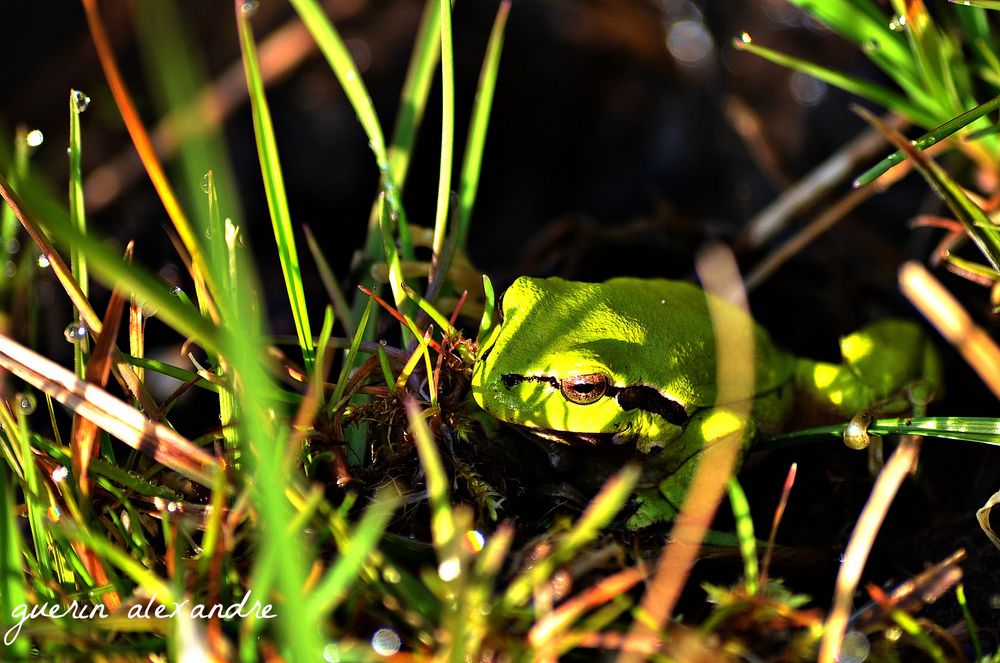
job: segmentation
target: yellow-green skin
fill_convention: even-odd
[[[480,332],[479,358],[473,371],[472,392],[477,404],[498,419],[529,428],[543,436],[596,443],[634,443],[640,452],[651,455],[646,474],[656,475],[656,488],[638,491],[640,507],[628,524],[636,528],[673,517],[694,472],[699,454],[712,440],[729,411],[742,413],[745,447],[759,434],[779,433],[797,403],[823,406],[846,419],[919,379],[938,376],[937,356],[916,324],[891,319],[871,326],[841,340],[844,363],[836,365],[796,358],[773,346],[768,333],[739,309],[686,282],[620,278],[597,284],[521,277],[504,293],[499,322]],[[754,385],[733,403],[719,399],[715,324],[721,329],[754,329]],[[589,403],[571,402],[579,376],[602,376],[608,394]],[[565,379],[569,392],[559,389]],[[643,394],[636,405],[635,393]]]

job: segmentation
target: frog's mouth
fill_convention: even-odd
[[[659,416],[669,423],[679,426],[685,425],[691,416],[680,403],[668,397],[652,386],[644,385],[633,385],[622,387],[610,384],[606,376],[599,374],[589,374],[562,380],[553,376],[525,376],[512,373],[501,375],[501,383],[509,390],[523,382],[530,381],[544,383],[562,394],[564,398],[578,405],[594,404],[603,398],[613,398],[623,411],[639,410]],[[613,434],[583,434],[589,436],[615,435]],[[563,431],[552,431],[559,434]]]

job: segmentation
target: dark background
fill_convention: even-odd
[[[731,39],[745,30],[759,43],[878,81],[881,75],[853,48],[780,0],[744,2],[513,0],[469,246],[472,262],[502,286],[523,272],[595,280],[622,274],[689,278],[696,250],[710,239],[728,239],[780,192],[866,127],[847,105],[858,100],[730,47]],[[928,256],[935,234],[908,232],[906,222],[918,211],[940,211],[923,182],[913,176],[867,203],[750,295],[753,311],[780,344],[797,353],[835,359],[837,338],[880,316],[917,316],[896,290],[895,270],[904,259]],[[362,242],[378,174],[365,136],[325,61],[315,52],[268,89],[293,220],[313,227],[335,272],[349,288],[361,277],[350,269],[351,255]],[[7,137],[16,121],[42,130],[47,138],[33,159],[60,192],[66,189],[67,91],[81,88],[94,99],[83,119],[84,175],[131,149],[101,72],[78,4],[50,1],[9,6],[5,34],[8,56],[0,74],[0,126]],[[881,579],[902,579],[964,544],[974,555],[969,572],[987,574],[994,551],[976,529],[973,513],[997,487],[997,454],[974,445],[932,440],[925,443],[921,474],[906,486],[880,537],[871,569]],[[869,491],[863,455],[827,445],[773,454],[744,473],[766,523],[789,462],[800,460],[800,477],[783,530],[790,543],[823,549],[832,563]],[[390,133],[422,3],[415,0],[346,0],[330,4],[338,28],[355,53],[385,130]],[[293,334],[260,178],[248,105],[240,103],[223,128],[238,179],[240,201],[263,281],[273,331]],[[137,240],[137,260],[184,286],[164,231],[168,219],[144,175],[88,218],[91,228],[122,241]],[[455,12],[457,96],[456,154],[460,155],[478,73],[497,2],[459,0]],[[232,4],[187,1],[180,4],[214,78],[240,61]],[[404,197],[411,223],[432,225],[438,170],[440,90],[435,85]],[[157,120],[136,44],[129,2],[104,2],[102,8],[126,79],[148,126]],[[950,392],[935,414],[992,416],[996,403],[958,356],[945,349]],[[69,354],[62,336],[70,306],[51,282],[39,347],[57,357]],[[285,2],[263,0],[253,22],[259,40],[294,17]],[[983,324],[988,324],[988,293],[945,274],[944,278]],[[755,147],[742,138],[727,107],[739,102],[762,122],[761,144]],[[303,241],[299,244],[312,314],[318,316],[327,300]],[[995,584],[987,579],[971,599],[983,606]],[[740,253],[746,271],[765,253]]]

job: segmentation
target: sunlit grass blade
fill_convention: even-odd
[[[599,493],[595,496],[569,533],[559,540],[551,554],[538,562],[515,578],[508,587],[501,602],[506,609],[521,605],[528,600],[539,583],[545,582],[559,566],[575,554],[580,547],[593,539],[603,527],[607,525],[623,506],[635,487],[640,475],[640,468],[635,465],[627,465],[606,481]]]
[[[1000,418],[986,417],[910,417],[908,418],[884,418],[873,421],[868,428],[868,432],[873,435],[914,435],[980,443],[1000,446]],[[798,444],[805,438],[830,437],[842,438],[846,425],[837,425],[812,428],[782,434],[760,442],[761,449],[782,447],[792,443]]]
[[[102,324],[102,329],[92,353],[85,368],[85,380],[102,388],[106,387],[114,358],[114,341],[120,328],[125,302],[125,294],[117,287],[112,293]],[[77,414],[73,419],[71,440],[74,474],[79,486],[81,495],[85,497],[90,495],[90,483],[88,476],[90,462],[95,455],[95,442],[98,432],[97,426],[91,421]],[[131,262],[133,247],[131,241],[126,249],[125,260]]]
[[[357,357],[368,321],[374,304],[374,299],[370,298],[363,313],[358,327],[352,339],[350,347],[346,356],[334,391],[329,402],[331,412],[335,410],[338,406],[343,397],[347,384],[349,376]]]
[[[730,478],[727,484],[727,489],[734,516],[736,521],[736,531],[739,541],[740,552],[744,562],[744,570],[746,590],[749,595],[754,595],[758,592],[759,584],[757,549],[749,503],[745,493],[735,478]]]
[[[452,163],[454,152],[454,129],[455,93],[453,40],[451,15],[452,7],[450,0],[440,0],[440,25],[442,108],[442,119],[440,160],[436,210],[434,220],[434,235],[432,249],[435,257],[440,259],[447,233],[448,209],[451,196]]]
[[[1000,107],[1000,95],[936,127],[913,141],[913,147],[919,150],[923,150],[949,137],[984,116]],[[867,185],[897,164],[906,159],[906,151],[898,150],[859,176],[854,183],[855,187]]]
[[[24,203],[4,179],[0,176],[0,194],[11,207],[40,250],[48,259],[51,267],[74,304],[85,318],[85,323],[90,330],[96,332],[100,330],[100,320],[81,291],[67,266],[37,222],[43,221],[45,228],[64,245],[77,244],[86,255],[95,275],[109,288],[121,285],[134,294],[145,304],[155,308],[159,317],[182,334],[193,338],[206,349],[217,352],[216,329],[190,307],[185,306],[169,293],[160,280],[139,267],[126,264],[117,253],[89,234],[82,233],[65,219],[50,213],[36,217],[26,209]]]
[[[284,279],[307,372],[312,369],[315,352],[291,219],[273,126],[257,59],[256,47],[248,16],[241,10],[242,4],[237,2],[236,10],[240,41],[250,98],[256,141],[267,200]]]
[[[357,579],[360,568],[377,544],[398,504],[397,499],[384,491],[377,495],[351,533],[349,539],[340,545],[340,555],[328,569],[308,598],[306,611],[326,615],[345,599],[346,592]]]
[[[878,65],[891,76],[917,81],[918,77],[911,53],[901,35],[890,28],[891,20],[872,0],[828,0],[818,3],[807,0],[789,0],[794,4],[853,43]]]
[[[91,101],[82,91],[71,90],[69,96],[70,121],[68,154],[69,160],[69,208],[70,223],[83,234],[87,233],[81,168],[80,114]],[[89,282],[86,258],[78,245],[74,244],[70,248],[71,272],[84,297],[89,299]],[[85,334],[74,346],[74,364],[77,376],[83,378],[89,355],[89,339]],[[76,310],[76,324],[82,324],[81,312]]]
[[[991,10],[1000,10],[1000,0],[949,0],[950,3],[956,4]]]
[[[504,38],[504,33],[511,4],[510,0],[503,0],[499,6],[490,36],[481,71],[469,127],[458,190],[458,230],[457,247],[465,247],[474,203],[477,194],[488,122],[490,116]]]
[[[929,127],[938,124],[934,116],[929,112],[913,103],[905,97],[887,88],[850,75],[827,68],[812,62],[790,56],[768,48],[760,46],[745,38],[732,41],[735,49],[748,51],[784,67],[807,74],[850,93],[855,94],[908,117],[912,121],[920,125]]]
[[[431,509],[431,527],[433,544],[439,555],[439,561],[444,561],[443,556],[451,548],[458,533],[455,525],[454,516],[449,496],[447,475],[430,431],[424,419],[424,414],[412,400],[407,399],[405,403],[408,420],[426,477],[428,499]]]
[[[209,292],[216,294],[215,284],[206,268],[206,262],[198,236],[183,210],[167,178],[148,133],[136,109],[117,64],[96,0],[82,0],[89,29],[103,70],[123,121],[144,166],[159,196],[178,235],[185,246],[195,266],[205,273]]]
[[[924,153],[916,149],[913,145],[897,132],[886,126],[882,121],[862,108],[857,108],[857,112],[886,136],[895,145],[914,161],[914,165],[940,197],[946,202],[969,236],[981,251],[994,269],[1000,270],[1000,233],[993,226],[988,216],[962,189],[946,172]]]
[[[418,129],[421,124],[440,55],[440,0],[426,0],[400,96],[400,109],[397,115],[388,152],[388,162],[397,187],[401,193],[405,186]]]
[[[211,473],[218,464],[214,457],[197,447],[170,428],[150,421],[140,412],[94,385],[81,381],[71,372],[0,334],[0,365],[41,391],[45,392],[75,412],[87,418],[133,448],[149,455],[158,462],[204,485],[211,485]]]
[[[439,327],[444,335],[452,336],[458,332],[447,318],[446,318],[429,302],[403,282],[402,288],[406,295],[419,306],[419,308],[433,320],[435,325]]]
[[[13,614],[15,607],[26,603],[25,580],[22,568],[21,552],[22,544],[16,514],[14,499],[14,486],[7,467],[0,462],[0,612],[4,616],[0,623],[0,628],[5,634],[9,627],[8,621]],[[25,638],[13,641],[9,646],[6,642],[0,647],[0,652],[6,657],[27,659],[29,651],[29,640]]]

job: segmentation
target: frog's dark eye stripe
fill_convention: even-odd
[[[615,390],[615,396],[618,403],[624,410],[640,409],[658,415],[670,423],[677,425],[682,425],[687,422],[689,417],[681,404],[664,396],[657,390],[650,386],[641,385],[620,388]]]

